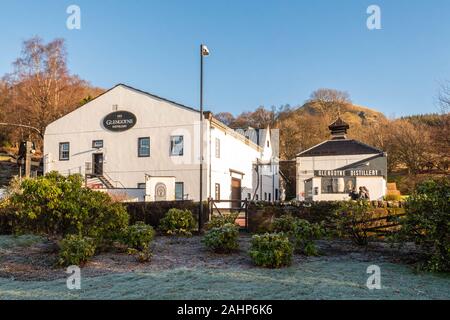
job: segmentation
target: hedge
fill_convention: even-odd
[[[306,220],[312,223],[332,223],[333,216],[337,209],[340,208],[343,201],[297,202],[283,203],[278,203],[254,202],[249,203],[248,212],[248,228],[250,232],[261,233],[270,232],[273,220],[287,214],[302,219]],[[378,211],[384,211],[386,215],[397,214],[404,211],[405,206],[404,202],[392,201],[372,201],[368,204]]]
[[[187,201],[166,201],[162,202],[134,202],[125,204],[127,210],[130,216],[130,224],[133,224],[139,221],[142,221],[149,225],[153,226],[154,228],[158,228],[160,224],[160,220],[165,216],[170,209],[190,210],[193,214],[194,218],[196,221],[196,229],[198,225],[199,206],[199,202]],[[208,205],[205,201],[203,205],[203,217],[202,221],[204,225],[209,219]]]

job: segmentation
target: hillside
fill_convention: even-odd
[[[386,120],[386,118],[383,113],[377,111],[369,108],[357,105],[349,104],[345,104],[340,107],[340,115],[343,120],[349,123],[352,128],[352,125],[360,126],[364,126],[373,124],[381,121]],[[307,114],[313,116],[321,116],[322,114],[321,110],[316,104],[308,102],[296,110],[299,115],[303,115]]]

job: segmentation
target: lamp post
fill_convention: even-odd
[[[201,44],[200,49],[200,160],[200,167],[199,180],[200,180],[199,187],[199,191],[200,195],[199,200],[200,206],[199,210],[198,227],[200,232],[202,227],[203,209],[203,162],[203,122],[204,118],[203,111],[203,61],[205,56],[209,56],[209,51],[205,44]]]

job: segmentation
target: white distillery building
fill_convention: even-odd
[[[334,123],[329,126],[332,138],[298,154],[296,158],[296,181],[297,199],[301,201],[337,201],[350,199],[349,195],[354,187],[358,192],[360,187],[365,187],[369,190],[370,200],[380,200],[386,195],[387,185],[387,155],[382,151],[355,140],[347,139],[346,134],[350,126],[339,117]]]
[[[143,201],[200,200],[200,111],[183,105],[122,84],[119,84],[88,103],[48,125],[44,137],[44,172],[57,171],[64,175],[73,174],[80,174],[84,176],[88,187],[104,190],[124,197],[128,201]],[[279,184],[278,165],[273,159],[272,143],[269,129],[258,144],[231,129],[213,117],[210,112],[205,112],[203,124],[203,201],[210,197],[217,200],[267,200],[276,201],[279,197]]]

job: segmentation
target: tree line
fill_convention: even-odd
[[[450,140],[450,115],[448,111],[450,104],[450,93],[449,86],[443,86],[441,92],[439,100],[440,113],[411,116],[393,119],[389,119],[380,113],[361,107],[353,105],[348,93],[330,89],[321,89],[314,91],[304,105],[293,107],[286,105],[277,108],[273,107],[269,109],[261,106],[252,112],[244,112],[236,117],[227,112],[216,115],[221,121],[233,128],[251,127],[258,128],[265,128],[269,126],[280,129],[280,159],[285,160],[294,159],[296,154],[330,138],[330,133],[328,127],[338,116],[350,124],[349,138],[358,140],[387,152],[388,156],[388,169],[390,173],[403,170],[412,175],[431,170],[447,172],[449,168]]]

